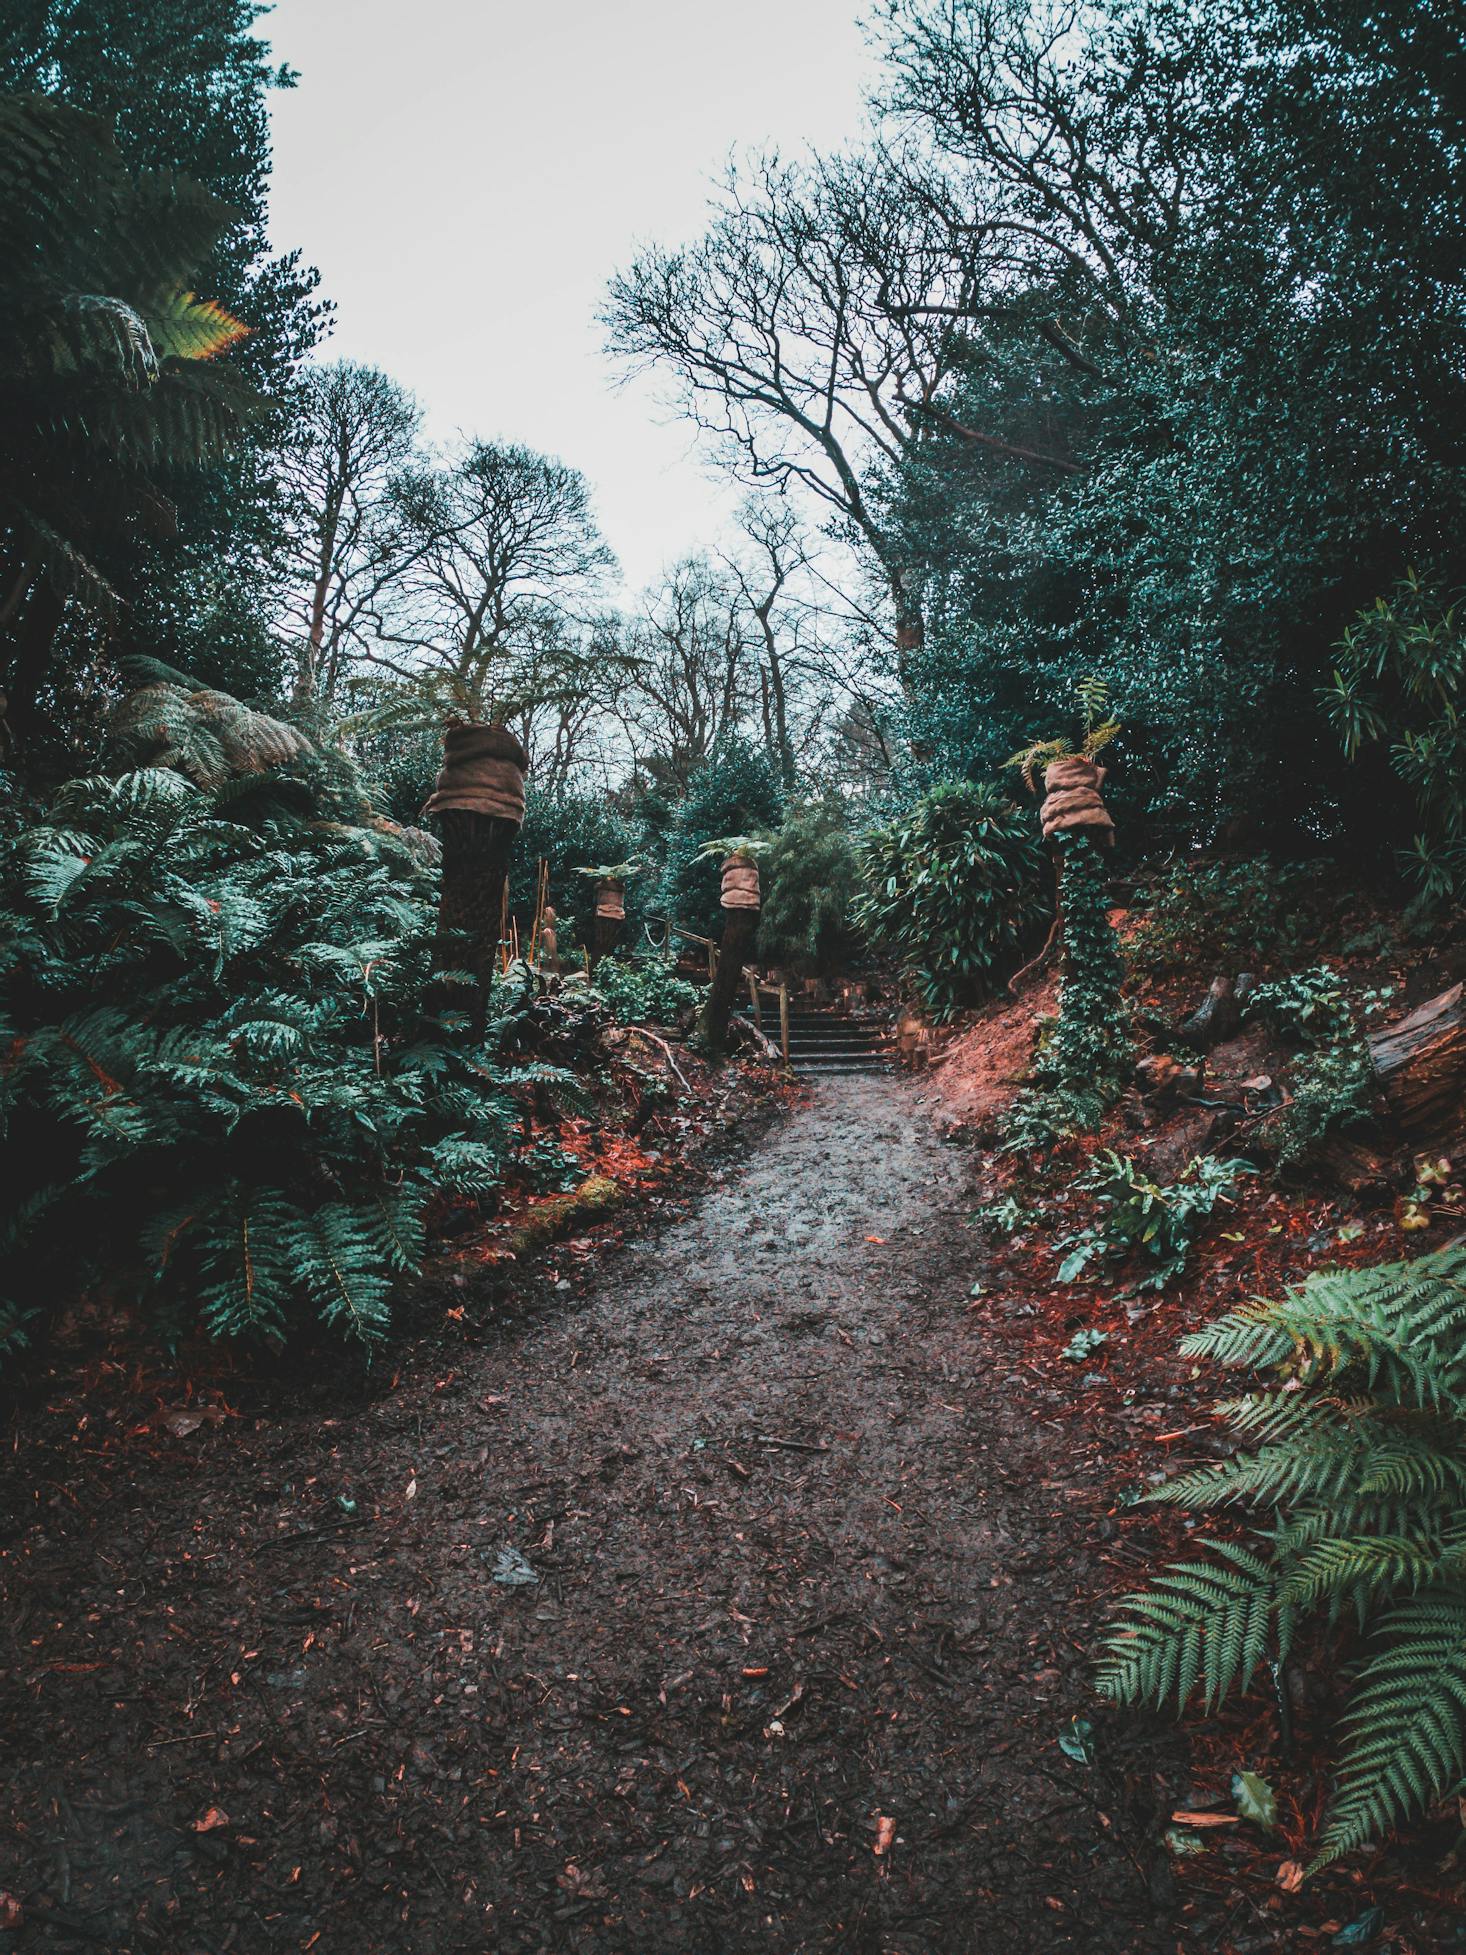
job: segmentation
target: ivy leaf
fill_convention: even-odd
[[[1271,1832],[1277,1829],[1277,1811],[1275,1794],[1269,1784],[1254,1772],[1245,1771],[1234,1774],[1231,1783],[1232,1794],[1239,1814],[1265,1831]]]
[[[1084,1718],[1074,1718],[1066,1730],[1060,1733],[1057,1741],[1060,1750],[1064,1755],[1081,1764],[1091,1766],[1095,1761],[1092,1724]]]

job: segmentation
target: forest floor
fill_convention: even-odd
[[[805,1955],[967,1955],[1074,1949],[1105,1955],[1324,1947],[1371,1899],[1356,1871],[1284,1898],[1275,1884],[1282,1843],[1236,1837],[1204,1878],[1160,1844],[1172,1807],[1232,1812],[1224,1763],[1199,1764],[1172,1726],[1098,1709],[1089,1688],[1093,1628],[1115,1588],[1132,1585],[1178,1525],[1119,1499],[1141,1435],[1151,1465],[1194,1420],[1184,1371],[1161,1365],[1123,1398],[1028,1340],[1035,1304],[985,1288],[970,1154],[941,1140],[927,1084],[892,1075],[823,1083],[789,1119],[757,1123],[682,1214],[620,1247],[586,1251],[510,1323],[460,1289],[445,1332],[403,1347],[397,1373],[267,1396],[249,1416],[186,1417],[96,1446],[85,1404],[59,1399],[19,1423],[0,1494],[8,1514],[0,1723],[6,1757],[0,1948],[322,1955]]]

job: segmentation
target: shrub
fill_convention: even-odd
[[[943,783],[927,791],[905,815],[863,837],[859,856],[863,889],[853,908],[854,921],[874,941],[894,951],[914,974],[925,1009],[940,1022],[991,994],[1015,963],[1047,905],[1042,886],[1043,860],[1031,819],[991,784]]]
[[[782,798],[773,768],[764,752],[737,738],[730,738],[691,775],[685,797],[675,808],[665,837],[663,871],[655,894],[659,908],[687,928],[717,939],[721,934],[718,864],[699,857],[709,840],[715,837],[748,834],[776,827],[782,816]]]
[[[539,860],[547,861],[550,901],[557,914],[561,955],[574,943],[589,944],[596,897],[595,882],[576,872],[585,865],[622,862],[635,855],[635,827],[603,796],[565,793],[549,796],[531,785],[527,790],[524,822],[511,861],[509,884],[511,907],[520,920],[521,934],[527,936],[536,905]],[[627,882],[624,939],[632,942],[639,933],[646,906],[643,877]]]
[[[1162,1185],[1144,1176],[1133,1159],[1105,1149],[1077,1184],[1097,1197],[1100,1212],[1095,1223],[1055,1247],[1069,1250],[1059,1270],[1059,1280],[1070,1283],[1101,1256],[1120,1261],[1139,1253],[1157,1266],[1135,1286],[1159,1290],[1183,1272],[1195,1239],[1218,1205],[1231,1201],[1239,1177],[1253,1171],[1245,1161],[1207,1156],[1193,1157],[1177,1181]]]
[[[1391,594],[1360,613],[1337,648],[1338,664],[1323,699],[1350,760],[1375,742],[1387,741],[1392,768],[1414,795],[1420,826],[1404,861],[1422,896],[1431,902],[1458,898],[1466,888],[1466,731],[1461,720],[1466,701],[1466,640],[1454,607],[1410,572]]]
[[[668,1025],[674,1024],[683,1013],[695,1009],[703,996],[701,988],[678,975],[674,966],[657,952],[645,951],[630,957],[605,957],[596,965],[592,986],[618,1024]]]
[[[1232,971],[1298,949],[1307,905],[1317,879],[1303,864],[1279,864],[1263,855],[1243,862],[1197,861],[1177,865],[1151,893],[1142,919],[1125,947],[1126,961],[1138,972],[1150,975],[1199,967]]]
[[[790,815],[760,864],[763,902],[758,939],[759,958],[796,976],[831,976],[846,970],[857,955],[861,940],[850,913],[859,888],[859,862],[841,805],[819,804]]]
[[[1260,1020],[1277,1036],[1303,1044],[1315,1046],[1335,1041],[1354,1024],[1346,982],[1325,963],[1258,986],[1246,999],[1245,1016]]]
[[[484,1191],[496,1181],[516,1112],[504,1076],[479,1049],[418,1018],[435,923],[435,881],[392,839],[367,830],[269,813],[252,826],[233,818],[228,788],[211,795],[171,772],[147,770],[69,783],[44,818],[0,849],[0,1160],[10,1205],[5,1276],[10,1323],[101,1278],[125,1295],[151,1294],[175,1325],[195,1310],[213,1335],[282,1334],[305,1312],[364,1341],[383,1334],[393,1280],[421,1259],[426,1209],[439,1189]]]
[[[1262,1373],[1262,1387],[1223,1407],[1245,1448],[1231,1458],[1181,1475],[1146,1497],[1196,1512],[1246,1502],[1266,1515],[1260,1534],[1249,1545],[1204,1541],[1212,1557],[1175,1564],[1121,1604],[1104,1646],[1099,1688],[1118,1701],[1184,1705],[1198,1690],[1207,1709],[1250,1682],[1261,1666],[1287,1661],[1303,1620],[1317,1617],[1332,1635],[1351,1617],[1369,1634],[1353,1671],[1331,1808],[1314,1868],[1377,1838],[1406,1814],[1454,1791],[1466,1766],[1466,1247],[1458,1243],[1413,1262],[1313,1275],[1276,1302],[1255,1301],[1183,1341],[1182,1354]]]
[[[1260,1018],[1275,1034],[1305,1047],[1288,1069],[1289,1100],[1267,1122],[1267,1137],[1276,1148],[1279,1166],[1286,1168],[1300,1164],[1333,1134],[1365,1123],[1373,1112],[1377,1096],[1377,1079],[1360,1018],[1381,1010],[1394,994],[1388,986],[1352,993],[1345,979],[1326,964],[1257,987],[1246,1002],[1246,1016]]]

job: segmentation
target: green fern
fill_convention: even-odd
[[[1208,1709],[1232,1689],[1245,1689],[1261,1661],[1286,1657],[1301,1622],[1316,1617],[1330,1630],[1348,1618],[1372,1633],[1372,1651],[1359,1667],[1341,1727],[1337,1788],[1313,1867],[1353,1851],[1453,1789],[1466,1765],[1466,1243],[1455,1243],[1413,1262],[1313,1275],[1275,1302],[1256,1301],[1184,1340],[1184,1354],[1273,1374],[1280,1382],[1220,1408],[1247,1445],[1230,1459],[1179,1475],[1148,1497],[1194,1511],[1245,1501],[1273,1512],[1274,1521],[1253,1546],[1211,1543],[1215,1560],[1179,1564],[1121,1603],[1103,1645],[1098,1687],[1119,1701],[1184,1702],[1199,1688]]]
[[[168,1311],[187,1301],[214,1336],[282,1338],[312,1318],[364,1344],[385,1333],[394,1284],[423,1260],[428,1209],[440,1190],[484,1195],[501,1179],[530,1093],[569,1093],[575,1082],[558,1068],[506,1064],[517,1002],[509,997],[487,1044],[471,1044],[424,1014],[437,914],[434,878],[386,836],[319,816],[337,789],[303,777],[304,807],[204,790],[170,767],[68,782],[42,821],[0,846],[0,1165],[9,1197],[0,1294],[0,1355],[20,1341],[31,1316],[92,1283]],[[215,720],[248,731],[250,715],[227,700]]]

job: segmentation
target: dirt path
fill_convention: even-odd
[[[196,1432],[168,1459],[68,1471],[59,1434],[26,1527],[5,1554],[9,1651],[0,1703],[21,1831],[0,1883],[32,1901],[16,1946],[395,1955],[594,1951],[630,1955],[1084,1951],[1148,1955],[1179,1946],[1153,1871],[1150,1761],[1117,1732],[1090,1770],[1066,1760],[1055,1740],[1087,1702],[1084,1639],[1100,1575],[1097,1491],[1065,1463],[965,1307],[980,1250],[965,1222],[962,1155],[941,1145],[910,1083],[878,1077],[829,1084],[669,1229],[610,1258],[571,1308],[334,1419],[313,1412]]]

